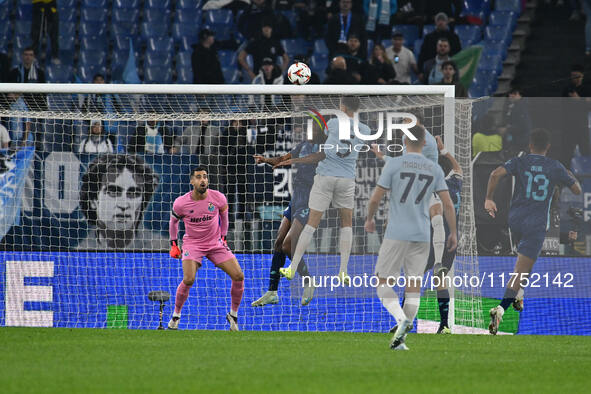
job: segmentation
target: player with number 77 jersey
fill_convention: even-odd
[[[491,321],[489,325],[489,333],[496,335],[505,310],[512,304],[517,311],[523,310],[523,290],[521,286],[521,280],[527,278],[542,248],[549,224],[549,212],[555,188],[559,186],[568,187],[575,194],[581,194],[580,185],[561,163],[546,156],[550,146],[550,136],[547,130],[537,129],[531,132],[529,146],[530,154],[525,154],[511,159],[491,173],[488,183],[486,198],[484,206],[489,215],[494,218],[498,209],[493,199],[495,190],[501,178],[507,175],[515,176],[515,186],[509,214],[509,226],[514,239],[518,242],[517,252],[518,256],[514,271],[517,279],[509,282],[503,299],[500,305],[490,310]]]

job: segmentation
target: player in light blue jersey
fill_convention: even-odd
[[[430,200],[429,214],[433,231],[432,234],[432,240],[434,261],[433,272],[436,276],[441,274],[443,269],[442,262],[445,244],[445,228],[443,218],[443,212],[440,200],[437,195],[433,195]],[[439,162],[439,152],[437,140],[429,131],[425,129],[425,144],[422,153],[425,157],[435,163]],[[422,113],[413,113],[417,119],[417,124],[423,126],[423,118]],[[406,149],[404,149],[402,154],[406,154]],[[446,154],[447,150],[442,151]]]
[[[337,119],[331,119],[327,124],[327,141],[320,146],[320,151],[325,154],[325,159],[318,163],[309,201],[310,212],[307,223],[303,230],[297,243],[290,267],[280,269],[280,273],[288,279],[292,279],[305,252],[308,247],[324,213],[332,202],[332,206],[339,209],[341,230],[340,231],[340,264],[339,275],[343,284],[350,284],[350,279],[347,273],[347,266],[351,251],[353,238],[352,219],[354,204],[356,165],[360,146],[364,146],[364,141],[356,136],[353,129],[353,120],[355,112],[359,109],[359,98],[352,96],[343,96],[341,100],[340,109],[347,115],[348,125],[344,125]],[[369,127],[358,121],[359,134],[366,135],[371,135]],[[348,138],[340,139],[340,127],[348,127]]]
[[[457,245],[456,220],[455,211],[441,167],[426,158],[421,154],[425,141],[425,129],[418,124],[409,130],[416,137],[417,141],[405,140],[407,154],[387,161],[369,203],[365,229],[369,232],[375,232],[374,216],[383,197],[390,189],[388,223],[383,242],[379,252],[374,274],[380,279],[377,293],[380,300],[389,313],[396,319],[398,327],[390,343],[391,348],[397,350],[407,350],[404,337],[411,327],[419,307],[421,283],[430,250],[430,236],[429,213],[430,196],[435,192],[441,199],[446,219],[450,229],[448,241],[448,250],[453,251]],[[399,276],[402,266],[406,281],[404,309],[400,307],[397,295],[392,288],[392,280]]]

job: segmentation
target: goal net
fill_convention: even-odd
[[[374,87],[294,86],[84,85],[3,84],[0,88],[0,117],[12,141],[2,152],[0,180],[2,212],[0,227],[3,251],[0,275],[5,275],[0,325],[153,328],[158,325],[159,302],[147,298],[150,291],[163,290],[172,296],[164,305],[165,320],[172,312],[175,290],[183,275],[180,262],[168,257],[168,225],[173,199],[191,190],[189,179],[190,169],[202,164],[208,168],[210,187],[227,195],[230,215],[229,243],[245,274],[245,291],[240,311],[242,329],[259,330],[371,331],[386,332],[394,323],[369,285],[332,289],[329,285],[317,288],[315,298],[308,306],[300,306],[301,288],[296,281],[279,283],[280,304],[256,309],[249,305],[268,288],[270,267],[277,231],[295,188],[293,168],[257,164],[254,155],[270,158],[285,155],[317,125],[335,116],[343,94],[360,97],[359,121],[384,132],[375,141],[389,156],[399,156],[402,133],[396,129],[388,139],[388,124],[404,119],[403,112],[415,115],[435,137],[440,135],[463,169],[459,227],[459,247],[451,277],[478,276],[471,184],[471,101],[453,99],[453,87],[392,86]],[[373,273],[387,215],[385,200],[377,213],[377,234],[367,234],[363,227],[368,202],[384,163],[366,148],[360,150],[356,169],[352,251],[348,273],[356,280]],[[183,309],[182,329],[226,329],[225,314],[230,304],[230,279],[205,260]],[[311,276],[337,275],[339,264],[339,217],[336,209],[330,208],[325,214],[306,256]],[[484,328],[480,290],[464,280],[453,284],[450,320],[455,332],[478,332]],[[436,296],[427,279],[422,297],[418,331],[434,332],[439,317]]]

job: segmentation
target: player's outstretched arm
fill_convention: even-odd
[[[376,227],[374,217],[378,209],[380,201],[381,201],[386,193],[387,189],[384,188],[378,185],[374,190],[372,196],[369,201],[368,207],[368,211],[364,227],[366,231],[372,233],[376,231]]]
[[[582,193],[582,190],[580,184],[577,179],[574,175],[570,170],[567,170],[567,171],[569,175],[575,182],[570,186],[570,190],[575,194],[578,195]]]
[[[440,155],[444,156],[449,159],[452,165],[452,168],[454,172],[460,175],[463,175],[463,171],[462,171],[461,167],[453,155],[445,149],[445,147],[442,140],[440,136],[436,136],[435,138],[437,142],[437,145]]]
[[[303,157],[286,160],[280,162],[273,166],[273,168],[276,168],[284,166],[288,166],[294,164],[314,164],[323,160],[327,157],[324,152],[316,152],[309,155]]]
[[[268,164],[274,166],[279,163],[283,161],[288,160],[291,158],[291,153],[287,153],[286,155],[274,157],[272,158],[265,158],[264,156],[260,155],[254,155],[253,157],[255,158],[256,164],[262,164],[260,163]]]
[[[499,182],[504,176],[508,174],[507,170],[504,166],[500,166],[492,172],[489,178],[486,197],[484,205],[485,210],[489,213],[490,216],[494,218],[497,211],[496,203],[493,201],[494,194]]]
[[[448,237],[447,244],[448,250],[451,252],[456,249],[457,245],[457,231],[456,214],[454,206],[448,191],[446,190],[437,192],[443,204],[443,208],[445,220],[448,225],[450,232],[450,236]]]

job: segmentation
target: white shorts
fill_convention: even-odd
[[[347,178],[319,175],[315,175],[314,180],[309,199],[309,208],[322,212],[326,211],[329,208],[331,201],[334,208],[345,208],[354,209],[355,180],[351,178]]]
[[[429,256],[430,246],[430,242],[419,242],[384,239],[379,251],[377,262],[374,274],[380,278],[386,278],[390,276],[399,277],[401,268],[403,269],[406,277],[413,276],[423,277]]]
[[[437,204],[442,204],[441,201],[441,200],[437,193],[433,192],[431,197],[429,206],[430,208]]]

